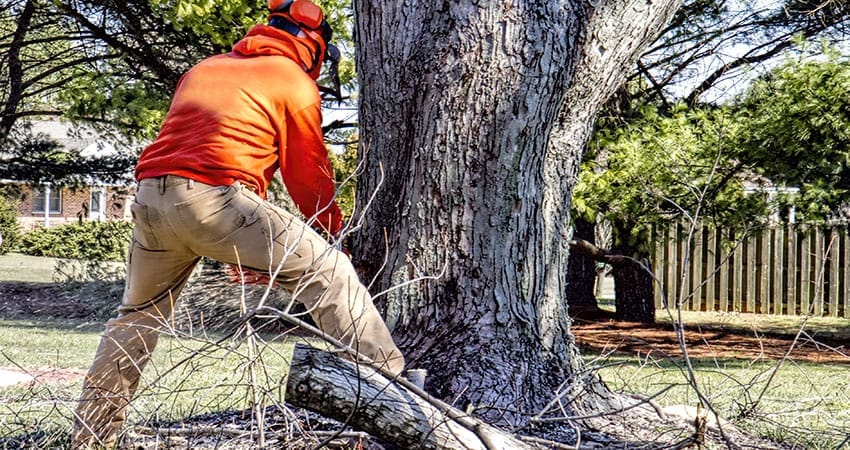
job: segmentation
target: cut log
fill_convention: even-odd
[[[286,400],[290,403],[344,423],[354,428],[368,433],[386,442],[405,449],[462,450],[518,450],[539,448],[478,420],[426,394],[404,379],[391,380],[372,368],[345,360],[327,352],[302,344],[296,344],[286,388]]]

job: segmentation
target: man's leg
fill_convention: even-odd
[[[292,293],[294,298],[305,305],[316,323],[322,331],[356,349],[379,365],[396,374],[402,373],[404,366],[404,358],[394,342],[383,320],[377,311],[367,290],[360,281],[348,257],[331,247],[328,242],[295,216],[264,201],[243,187],[242,193],[233,200],[234,206],[253,216],[255,220],[224,241],[203,249],[202,254],[227,263],[240,263],[245,267],[263,273],[273,273],[280,269],[276,280]]]
[[[117,317],[108,321],[91,367],[84,381],[83,391],[75,414],[72,435],[72,448],[82,448],[93,446],[113,447],[116,442],[117,435],[125,419],[127,407],[139,383],[142,371],[156,345],[159,331],[170,319],[176,301],[199,258],[169,241],[173,240],[166,231],[158,231],[158,238],[151,238],[149,224],[137,222],[145,218],[137,218],[127,266],[127,275],[123,299]],[[143,248],[142,243],[156,249]],[[179,250],[164,250],[169,246]],[[145,196],[141,189],[137,196]],[[151,210],[150,216],[157,214]]]

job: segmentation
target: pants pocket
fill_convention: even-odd
[[[250,225],[258,220],[259,216],[256,211],[261,207],[258,203],[242,195],[240,185],[215,187],[195,194],[184,201],[175,204],[175,208],[186,232],[192,233],[193,237],[207,243],[215,243],[224,240],[242,228]]]
[[[157,250],[161,249],[161,244],[155,232],[161,221],[157,212],[146,205],[140,204],[135,199],[131,206],[132,221],[134,225],[132,235],[134,240],[142,247],[149,250]]]

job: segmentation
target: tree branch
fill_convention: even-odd
[[[612,253],[610,250],[600,248],[588,241],[581,239],[575,239],[569,242],[570,248],[577,253],[594,259],[595,260],[616,266],[622,265],[634,262],[633,258],[624,255]]]
[[[30,26],[35,9],[33,1],[27,1],[22,12],[18,18],[16,31],[8,53],[8,77],[9,93],[2,111],[0,115],[0,136],[7,135],[11,129],[14,122],[14,114],[17,109],[24,90],[22,79],[24,75],[20,58],[24,40]]]

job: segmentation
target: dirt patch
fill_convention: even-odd
[[[15,367],[0,367],[0,385],[2,385],[2,378],[7,377],[23,380],[19,384],[33,385],[42,384],[51,384],[49,385],[75,383],[85,375],[85,371],[77,369],[64,369],[48,368],[32,370],[25,370]],[[20,375],[31,377],[25,380],[17,376]]]
[[[793,336],[767,334],[752,330],[729,330],[686,325],[683,333],[688,355],[693,358],[740,359],[751,360],[777,360],[787,355],[797,361],[850,365],[850,342],[814,335],[803,334],[795,341]],[[602,312],[590,317],[576,320],[572,327],[577,343],[585,355],[612,351],[623,354],[647,355],[652,354],[658,357],[682,358],[682,350],[676,330],[669,324],[648,324],[613,321],[607,313]]]

